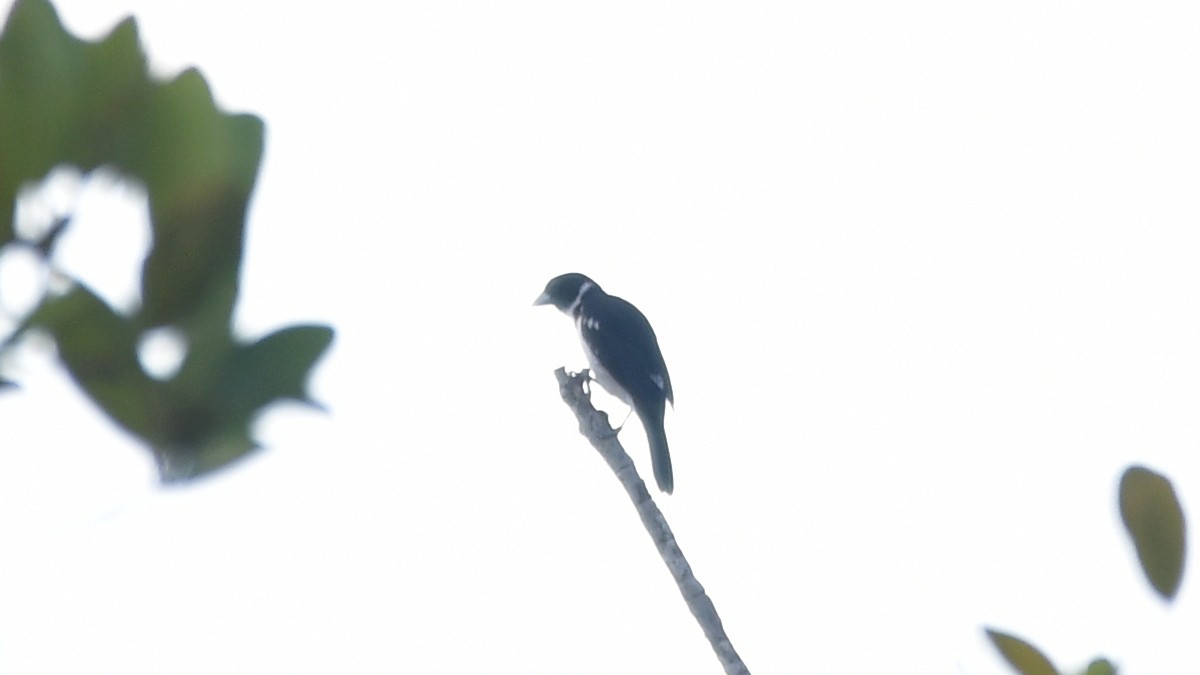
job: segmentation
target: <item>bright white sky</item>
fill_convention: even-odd
[[[259,113],[268,123],[267,153],[251,219],[238,328],[249,337],[301,320],[333,323],[339,337],[312,384],[329,415],[279,408],[258,427],[269,449],[218,477],[178,490],[157,487],[148,454],[90,409],[45,355],[29,351],[7,369],[24,387],[0,399],[0,673],[718,673],[718,666],[623,493],[559,400],[551,370],[584,365],[569,322],[553,310],[528,306],[553,274],[579,270],[639,305],[655,324],[679,400],[668,421],[678,489],[659,503],[754,673],[1008,673],[981,635],[986,624],[1027,636],[1069,671],[1104,653],[1130,673],[1200,672],[1200,567],[1192,555],[1177,604],[1167,608],[1144,583],[1115,512],[1116,479],[1127,464],[1141,461],[1173,477],[1196,532],[1200,484],[1200,6],[1190,2],[911,2],[646,3],[480,2],[318,3],[59,0],[68,27],[93,39],[133,12],[159,74],[198,64],[227,109]],[[63,259],[118,303],[130,303],[140,227],[99,203],[64,244]],[[622,435],[640,469],[649,469],[643,437],[635,423]]]

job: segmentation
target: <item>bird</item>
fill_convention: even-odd
[[[581,273],[566,273],[551,279],[533,305],[552,305],[574,320],[594,380],[636,412],[646,432],[657,486],[666,494],[673,493],[673,474],[664,424],[665,409],[668,402],[673,406],[673,392],[669,374],[654,331],[643,313],[626,300],[607,293],[593,280]]]

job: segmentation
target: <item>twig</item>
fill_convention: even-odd
[[[714,605],[693,573],[662,513],[656,505],[628,455],[618,441],[616,432],[611,428],[606,414],[596,410],[591,404],[590,397],[583,389],[588,377],[587,372],[570,374],[560,367],[555,373],[563,400],[575,414],[579,422],[581,432],[601,455],[614,472],[634,504],[638,514],[677,584],[690,611],[696,619],[717,655],[727,675],[750,675],[726,634]]]

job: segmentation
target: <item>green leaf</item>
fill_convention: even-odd
[[[1182,509],[1170,481],[1163,476],[1144,467],[1132,466],[1126,470],[1121,479],[1119,489],[1119,507],[1123,522],[1132,540],[1143,570],[1152,587],[1166,600],[1173,599],[1181,583],[1185,557],[1186,531]]]
[[[194,68],[165,83],[150,77],[134,20],[126,19],[99,42],[82,41],[66,32],[48,0],[16,0],[0,35],[0,246],[12,240],[15,199],[24,184],[41,179],[56,165],[76,165],[84,175],[103,166],[146,186],[153,241],[141,269],[141,306],[125,314],[114,310],[80,283],[64,295],[44,298],[12,336],[0,343],[2,351],[28,329],[46,330],[55,340],[61,360],[80,387],[119,425],[142,438],[156,455],[164,481],[188,478],[222,467],[255,449],[249,425],[262,408],[281,398],[309,402],[305,386],[311,367],[332,341],[332,330],[317,326],[289,327],[249,345],[232,335],[231,319],[238,288],[248,203],[254,187],[263,150],[264,124],[255,116],[219,111],[204,77]],[[172,378],[160,382],[143,371],[136,352],[143,331],[162,326],[177,328],[188,348],[183,364]],[[70,214],[36,247],[52,259],[55,239],[70,222]]]
[[[332,342],[333,331],[323,326],[294,326],[276,332],[252,344],[239,347],[229,362],[223,387],[223,398],[237,408],[256,410],[279,399],[288,399],[311,403],[306,390],[309,371]]]
[[[159,384],[143,371],[137,357],[138,332],[129,320],[116,312],[85,286],[77,285],[65,294],[47,298],[26,320],[17,333],[32,329],[47,330],[55,339],[59,358],[78,385],[119,425],[131,432],[153,442],[163,439],[160,423],[164,401]]]
[[[1116,675],[1117,671],[1116,667],[1109,661],[1103,658],[1097,658],[1090,663],[1083,675]]]
[[[67,33],[47,0],[16,0],[0,38],[0,158],[0,246],[12,240],[14,204],[22,185],[43,178],[55,165],[77,165],[84,174],[106,165],[146,185],[153,233],[152,246],[142,269],[142,302],[136,321],[149,326],[177,325],[187,330],[198,323],[229,322],[236,297],[244,237],[244,220],[263,151],[263,123],[255,116],[226,114],[216,107],[207,83],[197,70],[188,70],[169,82],[157,82],[148,73],[135,22],[128,18],[98,43],[81,40]]]
[[[265,407],[279,400],[294,400],[312,404],[307,393],[306,384],[311,368],[332,342],[333,330],[322,326],[294,326],[274,333],[252,344],[234,344],[223,350],[193,350],[175,379],[166,383],[166,391],[175,411],[168,435],[170,441],[155,450],[164,481],[174,481],[188,479],[222,467],[257,449],[249,431],[253,420]]]
[[[217,110],[206,82],[196,70],[186,71],[173,81],[154,89],[145,109],[144,142],[156,151],[131,157],[129,169],[147,182],[154,242],[145,263],[142,277],[143,317],[148,325],[186,324],[193,320],[228,320],[235,300],[244,236],[244,220],[263,148],[263,123],[250,115],[226,115]]]
[[[65,32],[52,6],[44,0],[19,0],[14,3],[0,38],[0,157],[5,158],[0,164],[0,244],[9,242],[13,235],[12,217],[16,196],[23,183],[39,179],[58,164],[74,164],[88,170],[106,163],[121,165],[118,149],[130,145],[132,111],[151,86],[133,22],[127,19],[99,43],[84,42]]]
[[[1023,675],[1058,675],[1058,671],[1048,659],[1036,648],[1019,638],[989,628],[984,630],[988,637],[1001,653],[1008,663],[1019,673]]]

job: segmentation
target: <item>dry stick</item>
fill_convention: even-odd
[[[588,378],[588,372],[568,374],[563,367],[554,372],[560,386],[560,395],[579,420],[580,430],[613,470],[633,502],[641,519],[678,586],[691,612],[698,622],[718,657],[727,675],[749,675],[749,672],[726,635],[714,605],[693,574],[662,513],[657,507],[628,455],[621,445],[605,414],[596,410],[584,390],[584,384]]]

